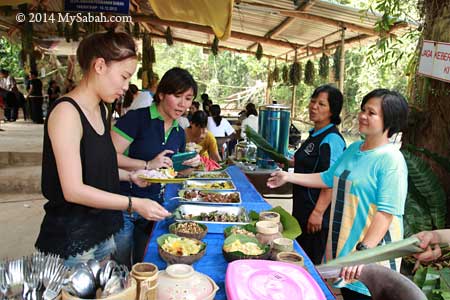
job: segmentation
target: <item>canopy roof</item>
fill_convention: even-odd
[[[292,0],[235,0],[233,6],[230,38],[219,42],[219,49],[235,51],[245,53],[255,53],[258,43],[262,44],[264,56],[292,60],[295,48],[300,59],[324,51],[329,51],[341,45],[342,31],[345,31],[345,43],[350,46],[358,46],[364,43],[376,40],[379,36],[375,29],[375,23],[381,16],[369,12],[365,13],[351,7],[333,3],[323,0],[303,0],[296,6]],[[170,26],[174,41],[195,44],[209,49],[214,39],[213,30],[207,26],[184,22],[163,20],[157,17],[147,0],[130,0],[130,13],[133,17],[133,22],[138,22],[156,39],[163,39],[167,26]],[[8,17],[4,12],[0,14],[0,34],[14,36],[21,25],[15,21],[15,9]],[[47,39],[56,40],[56,25],[49,23],[43,24],[34,24],[35,39]],[[389,29],[389,34],[401,35],[411,28],[415,28],[416,24],[404,22],[397,22]],[[63,1],[55,0],[47,0],[45,6],[46,11],[63,12]],[[83,29],[80,25],[80,33],[83,34]]]

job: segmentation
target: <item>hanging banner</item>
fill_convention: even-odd
[[[64,0],[64,11],[74,11],[93,12],[91,13],[98,12],[108,12],[118,14],[124,14],[129,15],[129,0]]]
[[[428,77],[447,82],[450,82],[450,43],[446,43],[426,40],[423,43],[422,52],[421,52],[419,65],[418,74]]]

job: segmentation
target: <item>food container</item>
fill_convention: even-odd
[[[262,221],[271,221],[277,223],[279,227],[279,231],[282,232],[283,230],[283,226],[281,222],[281,218],[279,213],[271,211],[264,211],[259,213],[259,220]]]
[[[307,271],[299,266],[282,262],[262,260],[237,260],[229,264],[227,269],[225,282],[227,298],[228,300],[285,299],[320,300],[327,299],[317,283]]]
[[[224,244],[222,251],[225,260],[229,262],[242,259],[269,259],[270,255],[270,247],[259,242],[256,238],[245,235],[235,234],[231,235],[225,239]],[[247,243],[253,244],[253,250],[256,250],[260,253],[249,253],[250,248]]]
[[[283,238],[278,238],[273,240],[272,243],[272,247],[271,258],[275,261],[278,254],[278,253],[283,252],[290,252],[294,251],[293,248],[293,240],[286,238],[285,238],[281,237]]]
[[[158,296],[158,300],[184,299],[195,300],[213,300],[219,288],[211,278],[204,274],[194,271],[193,267],[185,264],[175,264],[167,267],[165,271],[160,271],[159,276]]]
[[[190,265],[202,258],[205,254],[206,250],[206,243],[196,239],[182,237],[172,234],[165,234],[157,237],[158,248],[158,252],[161,257],[166,263],[171,264],[186,264]],[[181,246],[181,242],[188,242],[195,246],[199,248],[198,252],[194,252],[189,254],[185,254],[183,255],[179,253]],[[176,242],[171,246],[176,245],[178,246],[171,248],[172,252],[172,253],[163,249],[164,242],[170,238],[176,238]]]
[[[181,190],[178,192],[179,198],[180,196],[179,202],[189,203],[196,204],[222,205],[239,205],[242,203],[241,196],[240,192],[234,191],[222,191],[218,190],[214,191],[214,190],[209,191],[203,190],[205,191],[191,190]],[[192,193],[198,196],[193,197]],[[220,197],[214,197],[216,195],[220,195]],[[224,198],[224,200],[220,202],[221,198]],[[207,195],[205,197],[201,195]],[[209,197],[211,194],[213,197]],[[227,200],[229,202],[223,202]],[[220,198],[216,200],[215,198]]]
[[[200,179],[196,180],[186,180],[184,183],[183,188],[186,189],[207,190],[236,190],[235,186],[231,180],[207,180]]]
[[[279,252],[276,256],[276,260],[282,262],[294,264],[303,267],[304,265],[304,261],[303,257],[299,254],[295,252],[291,251],[287,252]]]
[[[199,223],[204,224],[208,227],[208,232],[213,233],[222,233],[226,227],[234,225],[244,225],[249,223],[249,218],[244,208],[240,206],[215,206],[195,205],[183,204],[178,207],[174,213],[176,221],[180,222],[185,221],[191,221]],[[200,220],[200,214],[207,214],[209,215],[214,212],[223,214],[227,214],[240,217],[238,221],[232,221],[228,222],[224,221],[208,221]]]
[[[246,162],[256,162],[256,155],[257,149],[256,145],[246,139],[243,140],[236,144],[235,151],[235,158],[237,161]]]
[[[138,300],[157,300],[157,294],[156,294],[158,282],[158,267],[151,263],[138,263],[132,266],[131,275],[137,282],[137,290]]]
[[[190,178],[206,180],[227,180],[231,179],[230,175],[225,171],[212,171],[208,172],[202,171],[195,171],[191,173]]]
[[[260,243],[267,245],[271,245],[273,240],[283,237],[279,231],[279,228],[277,223],[270,221],[258,221],[256,224],[256,230],[257,232],[256,237]]]
[[[192,239],[202,240],[206,235],[208,230],[206,225],[194,222],[174,222],[176,223],[172,223],[169,227],[169,232],[173,234],[175,234],[181,237],[194,238]],[[198,232],[192,232],[191,230],[187,231],[186,228],[180,229],[179,225],[180,226],[186,225],[185,226],[190,226],[190,224],[194,224],[194,226],[197,226]],[[189,227],[187,229],[191,229],[193,227],[189,228]]]

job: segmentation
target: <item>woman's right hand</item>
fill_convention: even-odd
[[[168,157],[165,155],[175,153],[171,150],[163,150],[162,152],[158,154],[155,158],[148,163],[149,170],[150,169],[169,168],[171,168],[173,165],[172,160]]]
[[[424,261],[426,262],[435,260],[442,255],[441,249],[439,246],[439,238],[436,232],[430,231],[422,231],[415,235],[420,241],[420,247],[425,251],[413,256],[419,261]]]
[[[157,202],[153,200],[141,198],[133,198],[133,208],[139,215],[148,220],[157,221],[163,220],[172,214],[169,212]]]
[[[267,182],[267,186],[270,188],[276,188],[281,186],[286,183],[289,175],[289,173],[284,171],[278,171],[271,174]]]

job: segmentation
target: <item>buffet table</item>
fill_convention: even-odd
[[[205,256],[193,264],[194,269],[211,277],[220,288],[215,297],[216,300],[222,300],[226,299],[225,283],[225,276],[228,263],[227,263],[222,254],[222,248],[224,240],[224,235],[220,234],[208,233],[204,239],[207,245]],[[235,166],[231,166],[227,170],[242,198],[242,204],[248,211],[253,210],[258,212],[262,211],[269,210],[271,207],[256,190],[239,168]],[[151,237],[144,256],[144,261],[156,264],[160,270],[167,267],[166,262],[161,259],[158,253],[158,249],[156,240],[159,236],[168,232],[168,227],[174,220],[166,219],[155,224]],[[305,265],[309,272],[317,282],[324,293],[327,299],[336,299],[309,259],[295,240],[294,243],[294,249],[304,257]],[[172,211],[176,207],[170,207],[177,201],[166,201],[177,195],[177,191],[182,187],[178,184],[168,184],[165,188],[165,192],[164,197],[166,202],[166,207]]]

